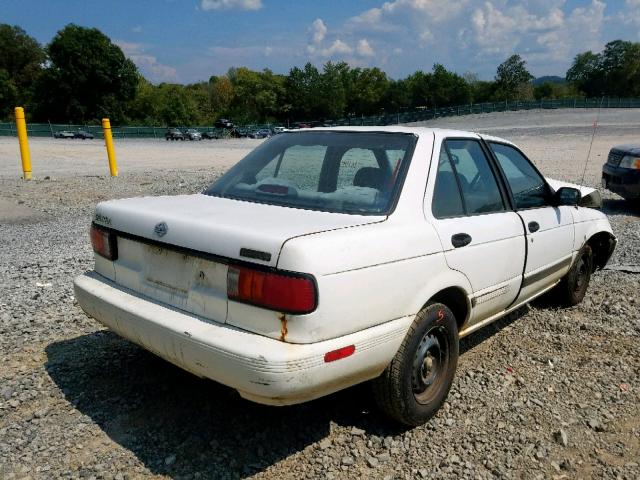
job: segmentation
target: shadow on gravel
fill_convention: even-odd
[[[132,452],[153,473],[178,477],[202,472],[203,478],[242,477],[256,473],[328,436],[332,422],[349,428],[354,426],[379,436],[394,435],[403,432],[375,409],[367,385],[357,386],[306,404],[282,408],[262,406],[241,399],[235,391],[214,382],[198,378],[107,331],[103,331],[51,344],[46,349],[48,360],[45,366],[49,375],[79,412],[91,418],[111,439]]]
[[[502,330],[508,327],[529,312],[530,308],[526,305],[519,308],[502,318],[488,325],[460,340],[459,350],[460,356],[471,350]]]
[[[89,417],[114,441],[132,452],[152,473],[180,477],[201,472],[203,478],[244,477],[258,472],[328,436],[332,423],[364,430],[369,434],[383,437],[403,433],[406,428],[392,422],[375,408],[368,384],[356,386],[309,403],[287,407],[267,407],[243,400],[235,391],[214,382],[197,378],[106,330],[49,345],[46,349],[48,360],[45,366],[49,375],[79,412]],[[529,309],[525,307],[461,340],[460,353],[468,351],[523,316]],[[319,452],[312,452],[314,457],[321,456]]]
[[[602,211],[608,216],[621,215],[640,217],[640,199],[634,202],[622,199],[603,199]]]

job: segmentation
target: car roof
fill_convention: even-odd
[[[494,141],[509,144],[513,144],[503,138],[482,134],[477,132],[451,129],[427,127],[417,127],[398,125],[393,125],[389,126],[349,126],[327,127],[305,128],[294,130],[299,132],[328,131],[363,132],[378,132],[401,133],[408,133],[420,136],[437,134],[442,137],[480,137],[487,141]]]
[[[640,143],[636,144],[627,144],[617,145],[613,147],[612,146],[612,150],[616,150],[624,152],[627,152],[632,154],[635,155],[640,153]]]

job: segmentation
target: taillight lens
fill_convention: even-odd
[[[229,299],[247,303],[277,311],[294,314],[303,314],[311,312],[316,308],[317,296],[315,284],[312,279],[302,275],[276,273],[239,266],[229,266],[227,277],[227,294]]]
[[[109,260],[114,261],[117,259],[117,238],[115,234],[107,230],[93,224],[90,229],[90,234],[91,242],[94,252]]]

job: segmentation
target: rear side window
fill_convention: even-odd
[[[440,162],[442,167],[438,169],[436,180],[436,191],[434,191],[433,209],[434,215],[438,218],[449,216],[459,208],[458,203],[459,195],[462,194],[462,206],[466,215],[470,215],[505,211],[505,207],[503,199],[494,174],[491,168],[487,157],[478,141],[469,139],[461,139],[457,140],[447,140],[443,142]],[[457,183],[458,195],[453,194],[451,187],[452,183],[449,167]],[[450,166],[447,168],[443,153],[447,156]]]
[[[547,205],[549,196],[548,188],[544,179],[534,168],[528,159],[523,156],[518,150],[510,146],[494,143],[489,143],[490,147],[493,151],[510,187],[517,208],[521,209],[541,207]]]

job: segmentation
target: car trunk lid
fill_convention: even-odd
[[[352,215],[306,210],[227,199],[200,194],[190,195],[134,198],[117,200],[101,203],[96,208],[95,223],[108,227],[116,231],[118,236],[118,258],[114,263],[116,283],[167,304],[219,322],[227,321],[227,265],[236,261],[250,262],[276,268],[281,247],[288,239],[318,232],[382,221],[385,217]]]

